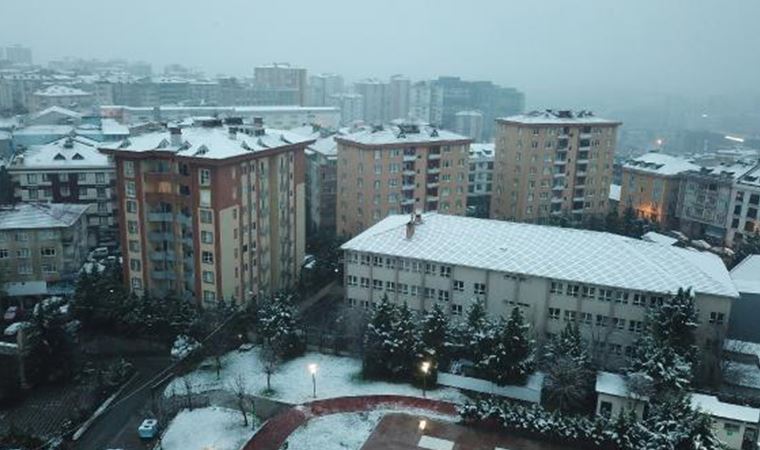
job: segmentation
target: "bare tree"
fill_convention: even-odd
[[[271,342],[263,344],[261,352],[261,357],[264,367],[264,371],[266,375],[267,388],[266,390],[267,394],[272,392],[271,385],[271,377],[276,371],[279,364],[279,358],[275,346]]]
[[[247,414],[249,410],[253,410],[250,399],[250,395],[247,387],[245,377],[241,374],[237,374],[231,384],[230,389],[235,396],[236,404],[243,417],[244,426],[248,427],[249,423]]]

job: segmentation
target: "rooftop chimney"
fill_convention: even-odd
[[[170,144],[173,146],[181,146],[182,144],[182,133],[181,128],[177,127],[171,127],[170,129],[169,127],[170,137]]]
[[[253,132],[254,136],[262,136],[265,134],[264,123],[263,118],[261,117],[254,117],[253,120]]]
[[[420,211],[417,211],[414,216],[414,224],[416,224],[418,225],[422,223],[422,216]]]
[[[238,132],[237,127],[233,126],[229,126],[228,130],[229,132],[229,138],[232,140],[236,140],[237,130]]]
[[[413,237],[415,230],[415,222],[411,219],[406,225],[406,239],[409,240]]]

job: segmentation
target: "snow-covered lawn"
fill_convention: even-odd
[[[422,397],[421,390],[409,384],[367,381],[360,378],[361,360],[318,353],[308,353],[304,356],[280,365],[271,378],[272,388],[275,392],[270,397],[289,403],[296,404],[313,400],[312,393],[312,380],[308,368],[309,364],[317,364],[316,387],[318,399],[347,396],[390,394]],[[218,389],[229,390],[237,377],[242,375],[250,395],[262,395],[266,388],[266,377],[257,347],[246,351],[234,351],[227,354],[222,358],[222,372],[219,380],[212,364],[204,364],[209,369],[199,369],[187,375],[195,393]],[[450,388],[441,388],[427,392],[429,398],[460,403],[467,398],[457,390]],[[177,378],[168,385],[165,391],[165,396],[182,395],[185,391],[183,379]]]
[[[220,407],[208,407],[198,409],[181,411],[171,422],[162,439],[161,448],[165,450],[239,450],[242,445],[249,440],[254,433],[249,416],[249,426],[245,428],[240,412]]]
[[[375,410],[368,413],[357,413],[337,414],[314,418],[294,432],[288,439],[288,450],[359,450],[370,435],[383,416],[391,412],[395,413],[400,411]],[[432,414],[426,411],[408,410],[402,412],[434,419],[446,421],[455,421],[455,417]]]

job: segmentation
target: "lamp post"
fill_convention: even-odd
[[[427,377],[430,367],[430,363],[426,361],[421,363],[421,369],[423,376],[423,398],[426,398],[426,385]]]
[[[313,363],[308,365],[308,369],[311,374],[312,378],[313,392],[313,397],[316,398],[316,380],[317,364]]]

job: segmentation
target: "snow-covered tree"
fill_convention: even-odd
[[[653,338],[670,347],[677,353],[693,363],[696,357],[696,344],[695,332],[698,326],[693,294],[691,289],[679,289],[676,295],[669,298],[655,312],[649,323]]]
[[[483,354],[478,362],[479,367],[487,378],[499,384],[522,384],[533,369],[533,344],[528,335],[529,325],[525,324],[519,308],[515,307],[512,311],[508,320],[501,320],[497,326],[492,329],[490,337],[483,342],[491,340],[492,344],[491,349]]]
[[[276,295],[261,302],[261,306],[258,312],[258,333],[265,345],[269,347],[276,352],[277,356],[286,360],[301,355],[305,349],[301,331],[296,320],[290,296],[282,295]]]
[[[425,315],[422,321],[421,328],[421,344],[424,350],[428,353],[432,352],[438,362],[440,362],[446,359],[446,346],[448,334],[448,323],[446,315],[442,308],[436,302],[430,312]]]
[[[397,320],[394,326],[396,340],[403,351],[399,352],[394,352],[395,360],[393,365],[395,370],[393,375],[402,376],[415,368],[414,367],[420,347],[416,324],[412,312],[405,302],[401,307],[398,308]]]
[[[365,377],[377,377],[382,378],[389,377],[399,369],[393,366],[396,359],[396,354],[407,349],[400,348],[400,344],[396,339],[394,327],[398,320],[398,308],[389,302],[385,295],[380,302],[374,307],[365,333],[364,342],[363,373]]]

